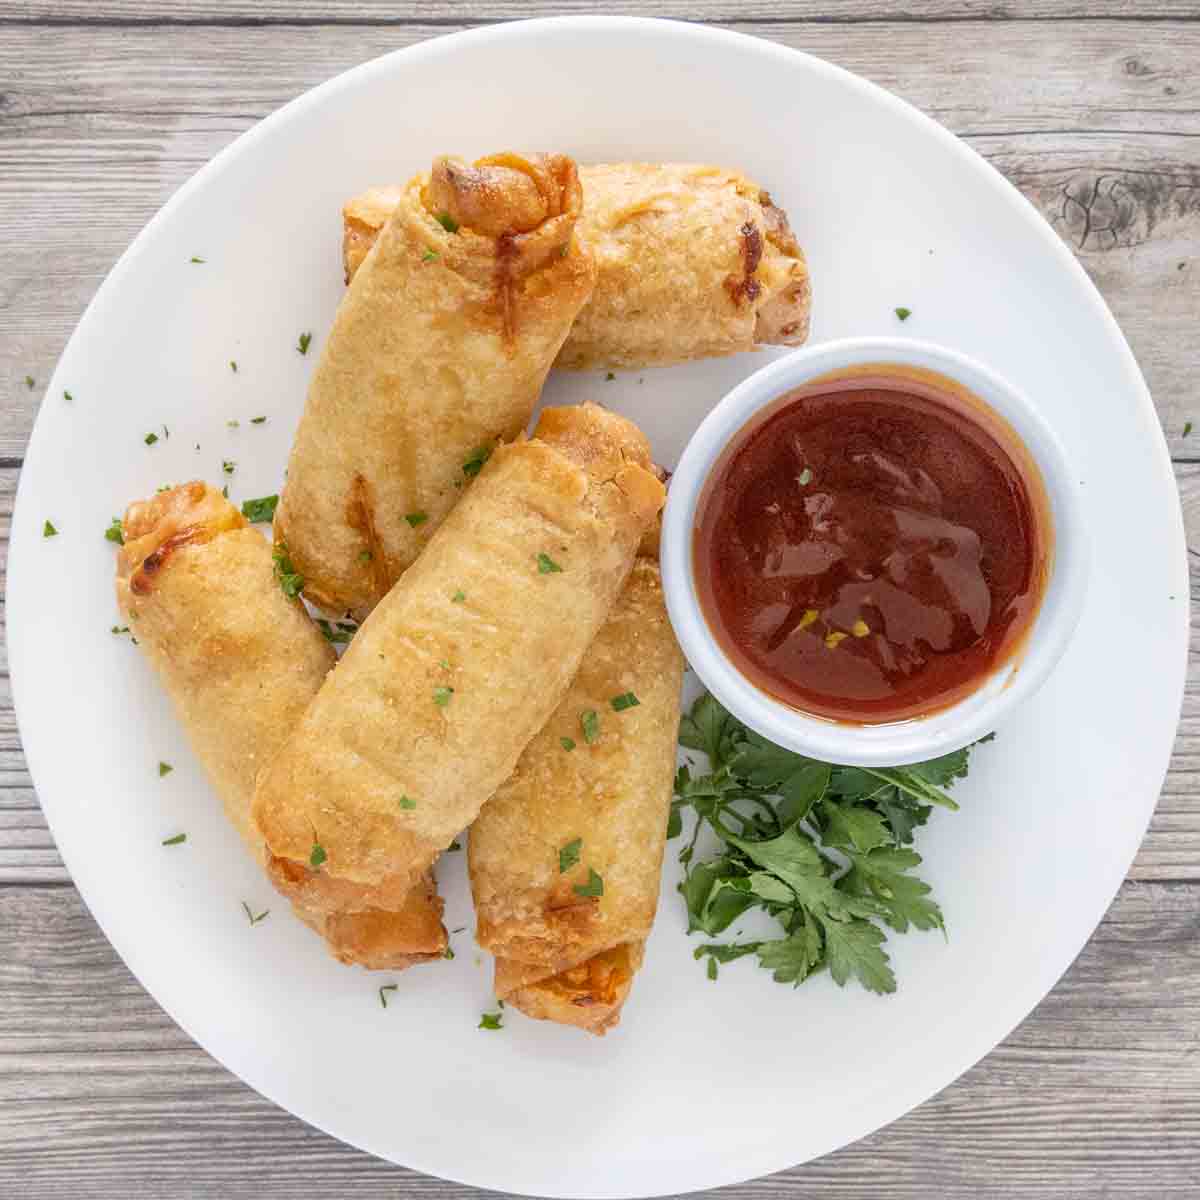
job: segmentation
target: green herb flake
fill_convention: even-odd
[[[151,446],[156,444],[159,439],[157,434],[153,432],[148,432],[144,438],[144,445]]]
[[[235,473],[237,463],[233,460],[223,460],[222,465],[222,470],[224,474],[230,476]]]
[[[716,981],[718,978],[718,962],[716,958],[709,956],[707,963],[707,976],[709,980]]]
[[[462,473],[471,479],[477,475],[488,460],[492,452],[492,446],[483,446],[476,449],[462,465]]]
[[[561,847],[558,853],[560,874],[569,870],[579,863],[582,844],[582,838],[576,838]]]
[[[452,234],[458,232],[459,228],[459,223],[447,213],[444,212],[436,214],[435,218],[445,231]]]
[[[537,556],[537,564],[539,574],[562,573],[562,567],[542,551]]]
[[[316,623],[323,636],[332,644],[349,644],[352,638],[352,629],[335,628],[333,624],[324,618],[317,618]]]
[[[451,960],[455,959],[455,953],[451,947],[448,944],[442,956],[444,959]]]
[[[73,397],[72,393],[68,390],[64,390],[63,395],[65,401],[69,402],[73,402]]]
[[[226,422],[228,428],[232,429],[236,429],[240,427],[240,422],[236,419],[231,419]]]
[[[310,346],[312,338],[311,332],[304,332],[299,335],[297,346],[296,348],[301,355],[306,355]]]
[[[242,906],[250,925],[253,926],[259,923],[269,915],[270,910],[265,910],[255,916],[247,902],[242,901]]]
[[[287,598],[295,598],[300,595],[305,583],[304,577],[296,572],[294,565],[291,561],[285,543],[278,543],[273,548],[272,553],[275,576]]]
[[[252,523],[269,523],[273,520],[279,499],[276,494],[263,497],[249,499],[243,502],[241,508],[242,515]]]
[[[594,869],[589,867],[589,873],[587,883],[574,886],[573,890],[578,896],[591,898],[603,896],[604,892],[603,879]]]
[[[180,833],[163,840],[161,844],[165,847],[179,845],[185,843],[187,839],[187,833]]]
[[[415,528],[428,521],[428,514],[424,512],[413,512],[405,515],[404,519],[411,527]]]
[[[358,556],[358,561],[365,564],[371,562],[373,558],[372,552],[369,550],[362,550]]]
[[[233,373],[238,373],[238,365],[236,360],[229,360],[229,364],[230,368]]]
[[[44,521],[43,532],[43,538],[50,538],[58,535],[59,530],[48,519]]]
[[[414,810],[417,806],[416,801],[406,795],[402,795],[399,799],[398,803],[400,808],[403,810]]]
[[[435,704],[440,707],[444,708],[449,705],[451,699],[454,693],[454,688],[446,686],[441,686],[433,688],[433,699]]]
[[[314,840],[310,854],[309,862],[312,869],[319,869],[327,860],[327,855],[325,849],[319,842],[314,835]]]
[[[907,320],[912,314],[910,309],[906,307],[897,307],[894,311],[898,319],[902,322]]]
[[[502,1014],[499,1012],[482,1014],[479,1024],[477,1028],[492,1031],[503,1029],[502,1018]]]
[[[191,264],[203,264],[207,261],[202,257],[196,256],[192,256],[189,260]]]
[[[621,712],[634,707],[640,706],[640,702],[636,695],[632,692],[627,692],[611,698],[610,704],[614,712]]]
[[[36,380],[31,376],[27,375],[24,381],[26,385],[29,390],[33,390],[35,386]]]
[[[573,751],[576,747],[576,742],[570,737],[564,736],[560,738],[560,746],[566,751]]]
[[[264,423],[269,419],[264,415],[251,418],[250,423],[254,425],[259,425]]]
[[[168,763],[160,761],[158,764],[158,775],[161,779],[171,773],[174,769],[172,765]]]
[[[466,601],[466,596],[464,592],[460,590],[457,590],[452,597],[452,603],[462,603]]]
[[[589,745],[593,744],[600,737],[600,720],[596,710],[584,710],[580,717],[580,721],[585,743]]]
[[[797,478],[797,482],[802,486],[806,486],[813,481],[813,473],[811,468],[805,467]]]
[[[118,636],[129,633],[131,628],[128,626],[118,626],[114,625],[111,629],[111,633]]]
[[[605,380],[608,381],[614,381],[616,378],[615,372],[610,371],[606,373]]]
[[[398,991],[398,985],[394,983],[385,985],[381,985],[378,990],[381,1007],[385,1009],[388,1007],[388,1001],[387,994]]]
[[[427,263],[435,260],[440,256],[434,251],[427,248],[423,254],[421,261]]]
[[[1185,423],[1181,436],[1185,437],[1189,436],[1193,428],[1193,422],[1190,420]]]
[[[455,839],[447,848],[447,852],[461,851],[461,844]]]

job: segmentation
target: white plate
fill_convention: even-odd
[[[14,519],[9,596],[10,657],[27,757],[62,854],[97,920],[150,993],[212,1054],[260,1091],[315,1125],[385,1158],[466,1183],[541,1195],[627,1196],[686,1191],[753,1177],[830,1151],[901,1115],[967,1069],[1020,1021],[1075,957],[1119,886],[1150,816],[1172,744],[1184,676],[1188,593],[1181,517],[1162,437],[1145,385],[1113,319],[1068,250],[1002,177],[939,126],[883,91],[825,63],[762,41],[690,25],[587,18],[503,25],[428,42],[353,70],[288,105],[221,153],[171,200],[117,265],[85,315],[57,369],[34,431]],[[340,295],[339,204],[359,188],[403,179],[444,150],[473,155],[511,146],[568,150],[582,159],[697,159],[741,165],[784,204],[809,256],[815,288],[814,338],[901,332],[940,341],[993,365],[1036,398],[1076,462],[1094,549],[1091,595],[1077,638],[1049,685],[979,754],[958,815],[939,814],[920,842],[950,933],[893,938],[900,993],[885,1000],[820,979],[793,992],[744,962],[710,983],[692,957],[671,860],[658,924],[620,1029],[603,1041],[512,1015],[500,1034],[475,1029],[490,1000],[490,966],[460,932],[455,962],[406,972],[386,1012],[375,994],[382,978],[338,966],[290,916],[241,852],[149,671],[125,639],[113,638],[112,548],[101,532],[129,499],[196,475],[220,481],[222,459],[236,460],[234,500],[276,491],[315,357],[293,349],[308,329],[319,352]],[[640,419],[669,463],[703,413],[762,358],[758,355],[670,370],[554,378],[548,394],[558,402],[596,395]],[[472,923],[459,855],[443,871],[450,928]],[[273,914],[251,929],[239,905],[243,898]],[[160,839],[183,829],[188,844],[165,851]],[[892,312],[899,304],[914,312],[901,331]]]

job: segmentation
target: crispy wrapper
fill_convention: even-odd
[[[445,157],[396,192],[396,202],[344,298],[314,374],[275,519],[275,535],[305,580],[305,597],[327,610],[365,614],[415,559],[469,481],[480,451],[524,431],[552,362],[595,281],[594,260],[573,235],[582,198],[574,163],[565,156],[503,154],[469,164]]]
[[[499,447],[415,563],[370,615],[284,747],[260,778],[253,813],[280,874],[296,874],[310,907],[318,894],[352,884],[385,891],[410,887],[512,771],[521,753],[564,695],[593,636],[607,616],[630,570],[638,543],[663,503],[663,486],[649,469],[649,447],[636,426],[593,405],[544,411],[533,439]],[[315,841],[327,855],[315,871],[309,864]]]
[[[222,801],[228,817],[257,861],[265,862],[265,846],[251,815],[256,776],[295,727],[335,662],[335,653],[297,601],[286,598],[275,578],[270,545],[215,488],[194,481],[130,506],[123,520],[125,543],[118,556],[117,593],[119,608],[170,697],[194,749]],[[391,911],[345,912],[321,929],[333,953],[344,961],[391,968],[442,955],[447,941],[440,919],[441,903],[430,885],[392,899]],[[312,926],[325,917],[296,905],[297,913]]]
[[[710,165],[619,163],[579,167],[585,200],[578,233],[595,255],[598,273],[595,291],[578,316],[554,365],[569,368],[657,366],[748,350],[759,344],[800,345],[808,336],[812,291],[805,259],[783,212],[763,189],[738,172]],[[400,188],[380,186],[351,199],[343,209],[343,259],[347,280],[352,279],[402,194]]]
[[[515,772],[486,804],[470,830],[469,863],[479,944],[496,955],[496,993],[528,1014],[602,1032],[617,1021],[656,913],[676,757],[683,661],[666,613],[657,563],[640,557],[612,612],[593,641],[566,696],[521,757]],[[589,745],[580,730],[580,712],[596,712],[600,735]],[[602,896],[580,896],[593,870],[603,881]],[[577,862],[564,871],[560,854],[575,843]],[[611,702],[632,692],[639,703],[616,711]]]

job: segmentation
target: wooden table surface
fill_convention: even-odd
[[[1192,546],[1200,543],[1200,1],[1179,0],[672,0],[620,5],[622,11],[711,21],[822,55],[897,92],[960,134],[1022,189],[1074,250],[1120,321],[1151,387],[1174,460]],[[0,0],[0,500],[5,550],[13,492],[44,384],[81,313],[119,253],[181,182],[247,127],[305,89],[369,57],[474,23],[597,8],[588,2],[329,0]],[[1200,682],[1194,654],[1179,737],[1152,826],[1116,901],[1084,952],[1047,999],[998,1049],[944,1092],[885,1130],[815,1163],[730,1190],[745,1198],[778,1195],[867,1198],[1200,1196]],[[22,757],[5,666],[0,681],[0,1195],[36,1200],[192,1197],[457,1197],[473,1192],[384,1164],[312,1130],[256,1095],[189,1041],[133,979],[91,919],[53,847]]]

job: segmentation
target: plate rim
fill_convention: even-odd
[[[723,44],[731,50],[769,56],[789,65],[831,76],[899,113],[959,156],[963,168],[982,175],[1019,199],[1024,223],[1084,291],[1094,318],[1098,318],[1123,363],[1127,385],[1150,435],[1154,462],[1148,465],[1173,494],[1170,538],[1177,550],[1175,584],[1189,600],[1180,607],[1175,637],[1181,648],[1175,721],[1171,729],[1171,746],[1177,735],[1186,682],[1190,624],[1190,593],[1183,513],[1165,437],[1147,385],[1127,340],[1093,281],[1072,252],[1017,187],[975,149],[923,111],[881,85],[811,53],[739,31],[668,19],[590,14],[535,18],[474,27],[432,37],[361,62],[295,96],[239,135],[186,179],[143,227],[114,264],[87,305],[58,359],[60,363],[94,312],[135,266],[147,243],[180,205],[280,124],[293,120],[334,92],[355,88],[427,56],[451,55],[463,44],[521,40],[548,29],[662,34],[670,37]],[[512,1178],[485,1181],[428,1162],[419,1150],[402,1163],[280,1100],[272,1083],[254,1082],[215,1051],[143,978],[144,951],[122,933],[119,942],[110,931],[103,895],[83,854],[67,849],[36,781],[44,758],[39,734],[28,740],[24,678],[34,673],[33,654],[17,645],[27,606],[22,565],[34,538],[23,522],[31,466],[41,464],[43,416],[41,404],[26,446],[14,504],[8,566],[6,641],[14,709],[26,763],[48,826],[77,893],[122,961],[154,1001],[198,1045],[221,1066],[272,1103],[329,1136],[390,1163],[456,1183],[485,1188],[521,1190],[525,1195],[624,1198],[666,1196],[678,1193],[680,1186],[640,1188],[593,1186],[568,1192],[524,1188]],[[807,1163],[862,1140],[931,1099],[984,1058],[1021,1024],[1070,968],[1107,913],[1129,871],[1158,802],[1171,758],[1169,746],[1156,788],[1147,790],[1138,822],[1131,822],[1120,857],[1125,867],[1101,889],[1108,896],[1101,910],[1068,940],[1075,946],[1063,966],[1030,974],[1009,990],[1002,1033],[978,1036],[942,1057],[936,1070],[891,1092],[900,1100],[887,1106],[892,1113],[848,1140],[835,1139],[802,1160]],[[800,1165],[786,1149],[764,1154],[757,1147],[747,1152],[747,1165],[704,1180],[692,1178],[685,1164],[675,1164],[680,1181],[687,1188],[703,1189],[743,1182]],[[43,398],[59,388],[57,362]]]

